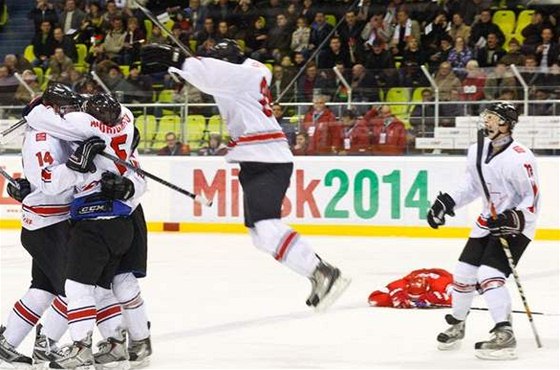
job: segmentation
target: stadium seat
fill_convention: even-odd
[[[153,147],[154,143],[157,133],[157,121],[155,115],[141,115],[136,118],[135,123],[136,126],[140,132],[141,139],[140,149],[146,148],[150,149]]]
[[[195,40],[189,40],[189,46],[192,52],[195,53],[196,53],[197,49],[197,41]]]
[[[24,58],[28,60],[31,63],[35,60],[34,49],[33,45],[27,45],[24,50]]]
[[[243,52],[245,52],[246,45],[245,40],[241,39],[237,39],[236,41],[240,47]]]
[[[332,14],[325,14],[325,18],[326,22],[334,27],[337,23],[336,16]]]
[[[174,23],[176,23],[171,19],[167,21],[163,23],[163,24],[167,30],[171,32],[173,28]]]
[[[396,103],[400,102],[407,103],[410,101],[410,88],[405,88],[395,87],[391,88],[387,91],[384,101],[390,103]],[[393,104],[390,105],[392,114],[393,114],[406,123],[408,120],[408,104]]]
[[[499,26],[505,36],[506,35],[513,33],[514,29],[516,16],[514,11],[510,10],[497,10],[493,15],[492,22]]]
[[[43,69],[39,67],[35,67],[34,66],[33,71],[37,77],[37,81],[40,87],[43,83],[44,75]]]
[[[128,65],[119,65],[121,72],[125,78],[129,76],[130,70],[130,66]]]
[[[172,103],[174,102],[173,97],[174,99],[174,90],[169,89],[165,89],[161,91],[160,92],[158,96],[157,102],[162,103]],[[175,110],[171,109],[163,109],[162,111],[163,115],[171,115],[176,113]]]
[[[187,117],[186,134],[186,142],[188,143],[191,150],[197,150],[205,145],[205,141],[208,137],[207,135],[206,118],[202,115],[190,115]]]
[[[267,68],[272,72],[273,70],[273,65],[270,63],[264,63]]]
[[[153,24],[151,20],[147,19],[145,19],[144,22],[144,26],[146,30],[146,39],[149,40],[152,34]]]
[[[7,24],[9,16],[8,9],[6,4],[4,4],[3,8],[0,14],[0,29],[1,31],[6,24]]]
[[[222,119],[220,115],[214,115],[209,118],[208,123],[208,130],[213,133],[220,133],[222,136],[224,131]]]
[[[522,11],[518,14],[515,30],[515,34],[521,35],[521,31],[528,25],[531,23],[532,17],[534,13],[534,10],[531,10],[527,9]]]
[[[162,145],[165,141],[165,136],[168,132],[172,132],[176,133],[180,132],[181,120],[180,116],[176,115],[169,115],[161,117],[159,122],[158,129],[155,142]]]

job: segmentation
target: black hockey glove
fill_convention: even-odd
[[[492,235],[496,237],[503,237],[507,236],[521,233],[523,231],[525,224],[524,214],[518,210],[507,210],[502,213],[497,215],[496,219],[492,218],[488,219],[487,224],[489,230]]]
[[[149,44],[142,47],[140,51],[140,57],[142,64],[142,73],[147,74],[167,71],[169,67],[174,67],[181,68],[185,58],[180,49],[169,45],[159,44]]]
[[[431,228],[437,229],[441,225],[445,225],[445,215],[455,216],[454,210],[455,202],[449,194],[440,192],[435,201],[428,212],[427,216],[427,220]]]
[[[95,136],[83,141],[69,158],[66,163],[66,166],[72,170],[82,173],[95,172],[96,168],[93,162],[96,155],[104,150],[106,146],[105,142],[100,138]]]
[[[22,111],[22,118],[24,118],[28,115],[29,115],[32,110],[36,107],[44,103],[43,102],[42,96],[38,96],[30,101],[30,102],[26,104]]]
[[[108,171],[102,174],[101,187],[101,194],[110,199],[117,200],[128,200],[133,196],[135,192],[134,183],[127,178]]]
[[[15,186],[8,182],[7,191],[8,195],[15,200],[22,203],[25,197],[31,193],[31,188],[30,184],[28,180],[23,178],[19,178],[14,180],[19,184],[19,189]]]

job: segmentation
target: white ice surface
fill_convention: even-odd
[[[559,368],[559,328],[560,301],[559,242],[533,242],[518,267],[531,310],[551,314],[533,316],[545,348],[537,349],[526,314],[514,314],[514,328],[518,341],[518,360],[506,362],[482,361],[474,357],[473,348],[476,341],[488,338],[488,331],[493,325],[487,311],[473,311],[467,320],[467,335],[459,351],[441,352],[436,349],[436,335],[447,326],[442,318],[448,309],[426,310],[402,310],[367,307],[367,297],[371,291],[418,268],[440,267],[452,271],[464,243],[458,239],[367,238],[343,237],[308,237],[317,253],[354,279],[347,291],[330,310],[322,314],[316,314],[304,305],[311,284],[252,246],[248,235],[152,233],[149,240],[149,275],[141,283],[152,326],[153,356],[150,369],[223,368],[325,368],[484,369]],[[19,244],[19,232],[0,230],[0,317],[4,324],[13,304],[27,289],[30,279],[30,258]],[[511,277],[507,283],[516,309],[524,309],[515,285]],[[31,334],[18,349],[30,355],[32,340]],[[477,297],[473,305],[484,307],[484,299]]]

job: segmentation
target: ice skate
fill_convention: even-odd
[[[352,280],[342,276],[340,270],[322,261],[321,260],[310,278],[312,285],[312,290],[310,296],[306,301],[306,305],[315,307],[316,311],[323,311],[333,304],[346,289]]]
[[[68,349],[67,347],[63,349],[56,346],[56,342],[51,340],[46,336],[40,334],[42,326],[40,323],[36,327],[36,335],[34,348],[32,356],[34,363],[37,364],[45,362],[57,361],[66,355]]]
[[[439,334],[437,338],[439,350],[450,350],[455,349],[460,347],[461,340],[465,337],[465,320],[458,320],[450,314],[447,314],[445,317],[446,322],[451,325],[446,331]]]
[[[110,337],[98,343],[99,352],[94,354],[95,364],[95,368],[98,370],[110,369],[125,370],[130,369],[130,364],[128,360],[129,356],[126,345],[126,332],[122,329],[117,337]]]
[[[142,340],[136,341],[130,340],[128,349],[129,355],[129,361],[132,368],[141,368],[149,365],[150,357],[152,353],[151,342],[150,337]]]
[[[92,352],[92,332],[89,332],[87,336],[81,341],[76,341],[70,346],[67,355],[56,361],[51,361],[48,365],[48,369],[65,369],[88,370],[95,370],[94,363],[94,358]]]
[[[0,369],[32,369],[32,359],[16,351],[14,347],[7,342],[3,334],[5,330],[5,326],[0,326]]]
[[[475,354],[477,358],[488,360],[513,360],[517,358],[516,351],[516,341],[510,322],[505,321],[497,324],[490,332],[492,335],[489,341],[476,342],[475,347]]]

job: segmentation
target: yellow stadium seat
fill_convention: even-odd
[[[145,19],[144,22],[144,26],[146,30],[146,38],[149,40],[152,34],[153,24],[151,20],[147,19]]]
[[[272,72],[273,70],[273,65],[270,63],[264,63],[267,68]]]
[[[161,91],[160,92],[158,96],[157,102],[162,103],[173,103],[174,101],[174,90],[169,89],[165,89]],[[172,109],[163,109],[162,112],[165,115],[175,114],[176,112]]]
[[[202,115],[190,115],[187,117],[186,134],[187,138],[186,140],[192,150],[197,150],[206,145],[205,139],[206,140],[208,139],[206,123],[206,118]]]
[[[181,120],[180,116],[176,115],[168,115],[161,117],[159,122],[157,135],[155,141],[161,144],[165,141],[165,135],[170,132],[175,132],[179,137],[178,132],[180,132]]]
[[[152,148],[157,134],[157,121],[155,115],[141,115],[136,118],[135,124],[139,131],[140,132],[141,140],[140,148],[143,149],[147,148],[148,149]]]
[[[414,102],[420,102],[423,100],[422,97],[422,92],[426,89],[430,89],[427,87],[418,87],[413,90],[412,98],[411,101]]]
[[[220,115],[214,115],[209,118],[208,123],[208,131],[213,132],[220,133],[222,136],[224,132],[225,131],[223,126],[224,126],[222,119]]]
[[[518,14],[515,30],[515,34],[519,34],[520,35],[522,30],[528,25],[531,23],[533,14],[534,14],[534,10],[531,10],[527,9],[522,11]]]
[[[0,29],[1,29],[7,24],[9,16],[8,9],[7,5],[5,3],[2,10],[2,12],[0,15]]]
[[[125,78],[129,76],[130,70],[130,66],[128,65],[119,65],[121,72]]]
[[[499,26],[499,27],[505,35],[513,33],[515,24],[515,20],[516,18],[515,13],[511,10],[497,10],[493,15],[492,22]]]
[[[196,53],[197,49],[197,40],[189,40],[189,46],[192,52],[195,53]]]
[[[37,81],[40,87],[43,83],[44,76],[43,69],[39,67],[35,67],[34,66],[33,71],[37,77]]]
[[[325,14],[325,18],[326,22],[334,27],[337,23],[336,16],[332,14]]]
[[[245,52],[246,44],[245,40],[241,39],[237,39],[236,41],[240,47],[243,52]]]
[[[27,45],[25,49],[24,50],[24,58],[31,62],[36,59],[34,53],[34,49],[33,45]]]
[[[385,102],[392,103],[396,103],[401,102],[405,103],[410,101],[410,88],[405,88],[395,87],[389,89],[386,94],[385,98]],[[402,120],[408,120],[408,104],[390,104],[392,114],[393,114]]]
[[[171,32],[174,24],[175,22],[171,19],[163,23],[164,26],[167,30]]]

